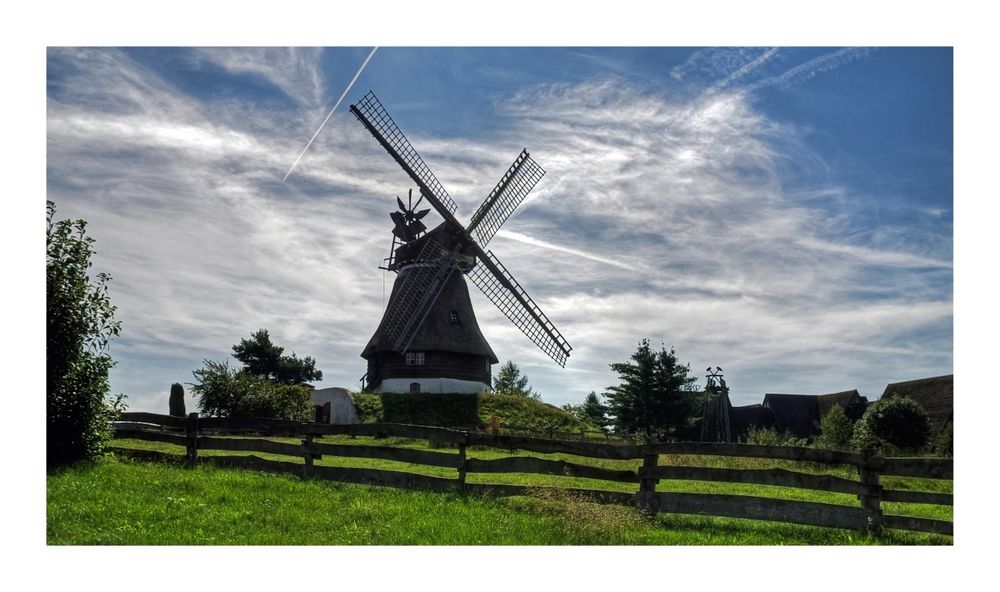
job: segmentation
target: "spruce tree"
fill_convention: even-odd
[[[623,434],[643,436],[647,439],[667,439],[690,422],[698,406],[698,399],[689,393],[694,390],[695,377],[689,376],[690,368],[677,362],[675,351],[662,347],[658,353],[651,348],[648,339],[643,339],[629,361],[609,365],[619,376],[620,384],[607,388],[608,408],[615,431]]]

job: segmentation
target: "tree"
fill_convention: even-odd
[[[674,349],[667,351],[663,346],[658,353],[650,347],[648,339],[643,339],[629,362],[614,363],[609,365],[619,376],[620,384],[607,388],[608,410],[612,417],[611,422],[617,432],[632,435],[643,435],[648,439],[652,438],[667,439],[679,429],[689,425],[699,406],[698,399],[689,393],[694,390],[695,377],[689,376],[690,366],[678,364]]]
[[[528,378],[525,374],[523,377],[517,364],[512,361],[507,361],[499,370],[493,381],[493,392],[496,394],[517,396],[524,397],[536,400],[541,400],[541,396],[528,385]]]
[[[847,449],[850,445],[854,425],[839,405],[834,405],[821,420],[820,427],[821,432],[815,442],[816,447],[838,450]]]
[[[205,360],[202,368],[193,371],[196,383],[192,384],[192,390],[198,397],[198,411],[204,415],[222,417],[257,417],[298,421],[308,421],[310,417],[310,405],[312,394],[310,388],[304,385],[280,384],[266,377],[254,375],[244,370],[229,367],[228,363]]]
[[[916,401],[906,397],[883,398],[870,406],[855,427],[852,443],[858,450],[871,449],[876,450],[895,449],[914,451],[923,447],[928,443],[930,431],[930,422],[926,413]]]
[[[566,411],[582,422],[593,426],[603,431],[607,428],[610,422],[607,416],[608,409],[606,405],[602,404],[596,392],[592,391],[585,398],[583,404],[563,404],[562,409]]]
[[[608,407],[602,403],[595,391],[591,391],[586,397],[583,404],[583,414],[588,420],[602,430],[606,428],[610,423],[607,415],[608,411]]]
[[[174,383],[171,387],[169,398],[169,414],[172,416],[177,416],[182,417],[186,416],[186,411],[184,399],[184,391],[183,386],[179,383]]]
[[[120,333],[120,322],[113,319],[117,307],[112,306],[106,284],[112,279],[107,273],[98,273],[93,280],[89,275],[94,239],[86,236],[86,220],[54,220],[56,206],[50,200],[47,204],[47,251],[46,284],[47,324],[46,331],[47,461],[50,466],[85,459],[93,459],[102,452],[103,443],[111,437],[109,423],[124,407],[124,395],[109,397],[108,373],[115,364],[108,352],[111,339]]]
[[[239,344],[233,346],[233,356],[244,364],[244,371],[254,376],[268,378],[279,384],[295,385],[322,380],[322,372],[315,368],[315,361],[312,357],[298,358],[293,352],[291,356],[282,356],[284,349],[272,343],[267,329],[261,329],[251,334],[251,339],[242,339]]]

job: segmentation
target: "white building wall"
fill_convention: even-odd
[[[313,390],[313,405],[322,406],[328,402],[331,404],[330,424],[355,424],[359,422],[354,402],[347,389],[336,387]]]
[[[376,392],[383,393],[397,392],[402,393],[409,393],[412,382],[420,384],[420,393],[464,393],[475,394],[490,391],[490,386],[482,382],[449,378],[390,378],[382,381]]]

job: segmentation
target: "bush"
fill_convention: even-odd
[[[381,398],[383,420],[388,423],[405,423],[421,425],[456,427],[474,427],[480,424],[477,412],[477,395],[469,393],[382,393]]]
[[[853,424],[840,406],[834,405],[822,419],[820,424],[821,432],[814,444],[818,448],[838,450],[844,450],[850,447],[853,430]]]
[[[382,400],[379,394],[367,392],[357,393],[352,395],[358,417],[359,423],[380,423],[384,421]]]
[[[787,432],[782,433],[778,433],[776,429],[771,427],[762,427],[752,426],[748,429],[747,436],[747,444],[778,446],[806,446],[806,439],[796,438]]]
[[[203,368],[193,371],[194,376],[199,382],[192,385],[192,391],[199,397],[198,406],[201,413],[209,416],[230,417],[255,417],[301,421],[310,421],[312,390],[306,386],[277,384],[268,379],[230,368],[227,363],[205,360]]]
[[[111,276],[99,272],[93,281],[89,274],[94,240],[85,234],[86,220],[54,221],[55,205],[50,200],[47,204],[46,263],[46,294],[47,316],[46,339],[46,419],[47,463],[51,466],[97,457],[103,451],[103,445],[111,436],[110,421],[124,409],[124,394],[109,399],[109,372],[115,363],[107,352],[111,339],[120,333],[120,322],[113,319],[116,308],[111,303],[106,289]]]
[[[928,443],[930,428],[929,418],[917,402],[905,397],[893,397],[888,399],[884,398],[869,406],[865,413],[855,427],[852,443],[857,450],[876,450],[889,453],[900,451],[915,451],[924,447]]]

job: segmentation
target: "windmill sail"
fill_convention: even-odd
[[[523,332],[541,349],[563,368],[572,349],[556,328],[495,256],[479,246],[487,244],[545,173],[524,149],[474,215],[467,230],[454,217],[456,205],[375,96],[370,90],[356,105],[351,105],[350,110],[397,162],[418,186],[421,193],[444,219],[443,229],[448,231],[447,247],[429,239],[417,257],[399,268],[400,278],[407,274],[383,319],[383,327],[395,352],[405,353],[461,259],[471,265],[474,261],[473,254],[480,261],[467,272],[479,289]],[[407,220],[393,216],[395,233]],[[471,236],[474,231],[480,243]]]
[[[484,247],[542,177],[546,172],[532,160],[525,148],[487,197],[473,216],[467,229],[469,233],[474,233],[480,245]]]
[[[371,90],[355,105],[351,105],[349,109],[400,165],[419,187],[422,193],[445,219],[454,218],[452,214],[456,211],[457,206],[450,196],[412,146],[374,94]]]
[[[546,316],[491,251],[481,254],[481,264],[472,269],[468,275],[476,285],[505,315],[516,326],[543,351],[564,368],[566,361],[572,348]]]

